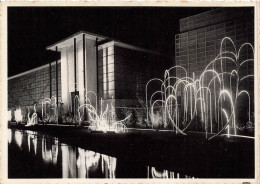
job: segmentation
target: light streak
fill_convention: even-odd
[[[38,119],[36,111],[36,103],[34,106],[34,112],[31,117],[30,119],[30,110],[28,107],[28,117],[27,124],[24,126],[32,126],[36,124],[38,124]]]
[[[48,123],[52,121],[53,122],[57,122],[57,110],[56,97],[52,96],[51,98],[44,98],[42,101],[42,118],[43,122]],[[49,105],[48,111],[47,109],[47,105]]]
[[[11,121],[12,119],[12,111],[10,109],[8,112],[8,121]]]
[[[22,112],[20,108],[20,106],[15,112],[15,118],[16,122],[22,122],[23,118]]]
[[[236,111],[239,104],[237,100],[242,94],[247,94],[248,98],[248,116],[250,122],[250,105],[251,99],[248,91],[241,89],[241,82],[250,77],[255,76],[251,74],[245,76],[240,79],[239,74],[239,68],[248,62],[254,61],[254,58],[246,59],[240,63],[239,60],[241,50],[246,46],[251,47],[254,53],[253,45],[249,43],[244,44],[237,50],[234,43],[231,38],[226,37],[222,39],[219,54],[212,60],[206,66],[200,75],[196,79],[193,71],[192,78],[188,76],[187,70],[182,66],[178,65],[172,67],[164,72],[164,76],[163,81],[157,78],[149,80],[146,86],[146,91],[147,119],[148,121],[148,112],[151,119],[153,129],[155,113],[154,108],[156,103],[160,102],[163,111],[161,115],[163,118],[164,123],[171,123],[176,133],[181,133],[183,134],[197,117],[201,117],[202,124],[205,128],[206,139],[208,135],[208,122],[210,125],[210,132],[215,135],[209,138],[209,140],[219,135],[227,128],[230,134],[228,135],[237,134],[237,120]],[[151,94],[149,103],[150,111],[148,111],[148,95],[147,85],[154,80],[161,81],[160,89]],[[180,69],[184,71],[185,77],[172,76],[170,71],[174,69]],[[233,46],[232,51],[222,51],[222,48],[225,41],[230,42]],[[225,70],[223,66],[227,62],[232,63],[230,72]],[[156,94],[161,94],[161,99],[157,97]],[[178,104],[179,98],[181,99],[181,105]],[[227,102],[229,102],[229,107],[225,107]],[[221,110],[221,117],[225,116],[222,118],[219,117],[219,113]],[[223,118],[226,119],[225,124],[223,124]],[[226,116],[230,111],[230,117]],[[232,126],[234,131],[230,132]],[[216,80],[219,85],[216,87]],[[209,78],[207,74],[212,74]],[[239,93],[237,89],[241,90]],[[198,111],[199,108],[202,111]]]

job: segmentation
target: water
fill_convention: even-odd
[[[194,178],[191,176],[164,169],[163,166],[159,168],[149,165],[143,164],[142,161],[134,159],[126,159],[114,157],[104,154],[85,149],[65,143],[66,141],[57,138],[40,132],[25,130],[8,129],[8,177],[11,178]]]

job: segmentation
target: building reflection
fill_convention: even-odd
[[[43,135],[42,140],[42,157],[45,163],[51,163],[55,165],[57,164],[58,154],[58,141],[57,139],[49,138],[45,135]]]
[[[62,177],[65,178],[76,178],[76,155],[75,148],[71,147],[73,146],[66,145],[62,145],[61,147],[62,153]]]
[[[110,157],[106,155],[101,155],[102,161],[102,172],[106,173],[105,174],[105,178],[115,178],[116,164],[117,161],[115,157]]]
[[[147,166],[147,175],[148,179],[151,175],[152,178],[163,178],[168,179],[168,178],[172,179],[176,178],[174,179],[185,178],[190,178],[194,179],[195,178],[187,175],[180,175],[180,173],[170,171],[166,170],[161,170],[154,168],[156,167],[151,167]]]
[[[73,146],[64,143],[60,143],[58,139],[48,135],[33,131],[21,131],[8,129],[8,143],[16,146],[21,150],[28,150],[28,155],[33,157],[31,159],[36,159],[40,158],[46,164],[50,167],[57,167],[59,171],[56,172],[60,174],[59,177],[68,178],[109,178],[124,177],[124,170],[128,173],[129,166],[127,161],[120,162],[117,158],[96,152]],[[171,171],[150,166],[137,168],[136,171],[138,172],[147,170],[148,171],[143,173],[141,177],[154,178],[177,179],[180,178],[195,178],[190,176]]]
[[[27,133],[28,146],[28,150],[30,153],[31,149],[31,144],[33,147],[34,153],[36,156],[37,152],[37,140],[38,140],[37,136],[37,132],[36,131],[32,131],[28,130],[26,131]]]
[[[70,146],[62,146],[62,168],[63,178],[97,178],[101,177],[106,178],[115,178],[116,174],[116,158],[112,157],[102,154],[87,150],[80,148],[74,148]]]
[[[34,148],[34,152],[36,156],[37,153],[37,138],[38,140],[37,136],[38,135],[34,136],[34,139],[33,137],[32,141]]]
[[[8,129],[8,143],[11,144],[12,140],[12,130],[10,129]]]
[[[15,141],[19,148],[21,148],[23,139],[23,136],[21,131],[15,131],[14,135]]]

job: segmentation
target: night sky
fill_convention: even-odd
[[[82,30],[102,35],[130,44],[150,49],[164,53],[174,58],[174,44],[175,34],[179,33],[179,19],[183,18],[213,9],[213,8],[206,8],[160,7],[8,7],[8,77],[50,62],[50,58],[46,53],[46,47],[77,32]]]

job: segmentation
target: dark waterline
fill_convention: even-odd
[[[8,129],[8,177],[11,178],[179,178],[193,178],[193,176],[189,176],[162,168],[158,168],[148,165],[143,164],[142,161],[134,159],[132,160],[127,159],[127,160],[110,156],[64,143],[57,138],[40,132],[25,130]]]

